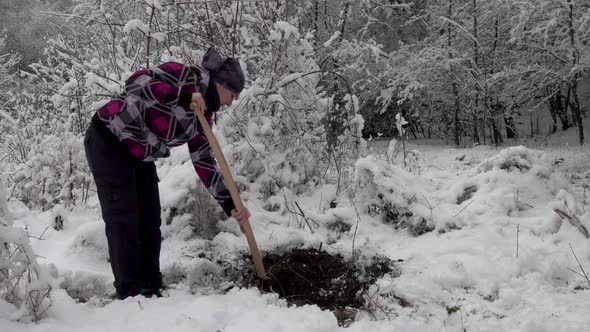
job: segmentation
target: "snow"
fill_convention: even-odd
[[[150,31],[150,29],[149,25],[143,22],[139,19],[132,19],[127,22],[124,27],[123,30],[125,33],[129,33],[134,30],[136,29],[141,31],[142,32],[147,35]]]
[[[153,7],[156,9],[162,10],[163,8],[159,0],[147,0],[145,1],[148,6]]]
[[[290,73],[292,74],[288,74],[283,77],[277,82],[276,86],[280,87],[290,83],[302,77],[304,75],[301,73]],[[275,98],[273,101],[277,101]]]
[[[341,36],[340,31],[335,31],[331,37],[325,42],[324,42],[323,46],[327,48],[330,47],[334,40],[335,40]]]
[[[157,32],[152,34],[149,36],[155,39],[159,42],[164,42],[166,38],[166,33],[161,32]]]
[[[10,122],[11,125],[16,127],[18,123],[15,119],[14,119],[7,113],[2,110],[0,110],[0,117],[3,118],[9,122]]]
[[[91,72],[85,73],[85,88],[92,89],[94,85],[96,85],[114,95],[119,92],[120,86],[114,82],[105,79]]]
[[[288,39],[292,36],[296,39],[300,38],[300,34],[298,29],[294,26],[287,22],[283,21],[279,21],[275,23],[275,28],[276,28],[284,34],[284,39]]]
[[[400,277],[384,276],[369,290],[371,313],[361,311],[349,328],[339,327],[334,315],[313,305],[298,307],[290,306],[274,294],[263,294],[255,288],[231,288],[233,280],[223,275],[224,270],[240,271],[246,263],[237,258],[248,252],[247,242],[232,219],[217,221],[217,234],[208,240],[192,234],[190,212],[176,216],[169,225],[163,219],[161,269],[170,288],[168,297],[151,299],[136,297],[101,305],[100,299],[113,290],[102,221],[95,196],[85,205],[63,212],[66,221],[62,232],[48,228],[43,240],[30,239],[33,248],[41,257],[37,258],[60,280],[60,286],[52,292],[54,303],[46,317],[36,324],[16,322],[12,318],[17,308],[0,300],[0,331],[163,331],[455,331],[583,331],[589,326],[590,290],[587,280],[567,269],[581,272],[570,245],[586,271],[590,270],[590,243],[576,228],[553,212],[556,207],[577,215],[583,225],[590,228],[590,212],[587,194],[589,152],[578,148],[546,148],[542,151],[519,146],[502,149],[481,146],[465,149],[409,143],[409,147],[418,151],[423,167],[417,172],[409,172],[397,161],[393,165],[385,156],[386,145],[379,150],[379,141],[372,145],[373,155],[357,160],[352,185],[341,195],[336,196],[336,185],[328,183],[305,194],[295,195],[289,192],[265,199],[256,184],[249,184],[242,196],[252,214],[251,223],[262,252],[287,250],[297,247],[318,247],[350,258],[353,249],[361,258],[384,255],[396,261],[401,273]],[[184,147],[172,150],[172,157],[157,163],[163,210],[180,205],[196,190],[198,181]],[[388,203],[413,211],[410,223],[425,219],[432,230],[417,237],[384,221],[382,215],[368,212],[370,206]],[[39,235],[51,222],[56,213],[29,210],[13,199],[8,204],[16,227],[26,227],[32,235]],[[294,215],[286,212],[296,201],[307,216],[317,222],[312,231]],[[327,226],[339,220],[353,227],[351,231],[337,234]],[[403,298],[410,306],[402,306],[396,298]],[[274,211],[265,210],[270,205],[280,206]],[[332,201],[337,202],[337,207],[329,208]],[[469,187],[476,189],[464,196]],[[72,296],[87,302],[77,302]]]

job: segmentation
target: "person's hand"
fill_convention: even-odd
[[[248,221],[251,215],[250,214],[249,210],[245,207],[237,212],[236,209],[233,209],[231,213],[232,215],[236,220],[240,226],[240,229],[243,234],[245,232],[243,227],[244,223]]]
[[[207,107],[202,95],[203,94],[196,92],[198,93],[193,93],[192,96],[190,105],[190,109],[196,112],[201,112],[201,114],[203,114]]]

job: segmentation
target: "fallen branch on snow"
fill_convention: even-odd
[[[585,271],[573,249],[570,242],[569,246],[577,262],[582,273],[577,272],[572,269],[568,268],[570,271],[580,276],[581,276],[587,280],[589,286],[590,288],[590,279],[588,273],[586,272]]]
[[[572,216],[568,215],[567,213],[560,209],[557,208],[553,211],[558,214],[562,220],[566,219],[584,235],[586,239],[590,238],[590,235],[587,229],[580,221],[575,214],[572,214]]]

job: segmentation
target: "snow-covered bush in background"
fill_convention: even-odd
[[[18,82],[22,86],[12,92],[6,111],[13,119],[14,124],[3,133],[5,139],[0,142],[0,150],[5,151],[3,164],[6,171],[4,175],[12,197],[19,199],[31,207],[47,209],[62,203],[65,208],[86,201],[91,181],[82,146],[82,138],[88,123],[88,115],[84,113],[86,88],[80,87],[77,79],[81,74],[64,40],[50,41],[43,61],[32,65],[29,72],[23,72]]]
[[[433,218],[426,213],[423,205],[417,203],[418,199],[422,200],[423,193],[416,189],[426,187],[421,179],[411,174],[399,166],[393,165],[370,156],[358,160],[356,164],[356,174],[354,182],[354,189],[349,192],[350,198],[360,205],[362,209],[372,215],[380,215],[384,223],[391,224],[397,229],[407,229],[412,235],[417,236],[433,230],[434,228]]]
[[[424,166],[422,161],[420,160],[419,153],[417,150],[410,149],[407,135],[407,130],[403,127],[408,124],[408,123],[399,112],[396,116],[396,128],[399,135],[399,139],[393,138],[390,142],[386,154],[386,158],[389,163],[401,165],[410,172],[419,173]]]
[[[341,106],[349,116],[343,118],[343,130],[331,138],[328,134],[331,121],[328,116],[335,103],[334,96],[327,95],[318,85],[323,78],[316,61],[310,35],[304,36],[290,23],[278,21],[269,29],[268,36],[259,46],[248,49],[242,59],[246,61],[269,52],[274,56],[262,58],[262,63],[247,65],[248,71],[259,70],[250,87],[245,90],[233,110],[228,114],[224,114],[219,122],[221,131],[227,139],[226,151],[247,183],[252,182],[265,197],[270,197],[278,193],[281,188],[288,188],[298,192],[306,191],[309,185],[313,186],[323,180],[329,170],[341,176],[351,155],[355,160],[365,146],[361,134],[364,123],[362,117],[356,113],[358,106],[356,98],[345,91],[338,91],[343,94]]]
[[[186,147],[180,147],[172,150],[171,157],[159,160],[157,164],[158,169],[160,197],[162,212],[162,223],[168,225],[175,223],[174,230],[183,232],[185,236],[194,235],[207,239],[212,239],[217,233],[217,222],[226,215],[207,190],[200,182],[196,174]],[[185,225],[191,227],[187,233],[184,229]]]
[[[406,229],[413,235],[419,235],[432,230],[443,232],[472,225],[478,216],[489,215],[492,222],[503,222],[493,216],[507,216],[516,217],[533,207],[538,200],[547,201],[556,200],[555,208],[560,209],[572,219],[577,215],[583,221],[585,217],[583,208],[563,190],[570,190],[569,181],[556,171],[555,161],[550,158],[543,152],[522,147],[513,147],[502,150],[478,163],[458,172],[463,174],[462,179],[444,184],[435,179],[427,180],[408,172],[400,166],[387,163],[372,156],[359,159],[356,166],[355,190],[351,190],[351,198],[363,209],[371,214],[380,216],[384,223],[391,224],[396,228]],[[561,219],[550,209],[547,222],[538,223],[538,219],[526,226],[541,234],[556,233]],[[523,220],[522,225],[528,224]]]
[[[87,199],[90,182],[90,176],[86,162],[82,142],[83,134],[73,132],[71,119],[66,112],[60,114],[47,103],[43,112],[33,105],[24,104],[15,109],[17,125],[11,130],[6,133],[6,148],[9,152],[5,161],[5,169],[9,175],[6,180],[12,197],[16,198],[31,207],[50,208],[57,204],[62,204],[67,207],[83,202]]]
[[[52,303],[51,294],[52,282],[47,272],[38,265],[34,254],[30,245],[28,235],[21,229],[13,227],[11,219],[6,202],[6,193],[0,188],[0,300],[13,304],[17,309],[9,318],[21,320],[31,319],[37,321],[43,316]]]
[[[214,13],[207,6],[193,5],[182,6],[186,11],[179,12],[175,6],[162,6],[157,2],[132,1],[128,2],[106,1],[99,5],[88,1],[78,1],[73,11],[75,15],[63,24],[64,31],[72,31],[49,41],[43,61],[32,66],[23,79],[37,90],[25,97],[16,97],[13,112],[20,126],[28,129],[11,134],[11,143],[2,149],[19,156],[9,157],[11,195],[32,205],[50,209],[55,204],[69,205],[85,201],[91,181],[84,158],[81,138],[94,110],[110,98],[122,92],[126,78],[134,71],[143,67],[157,65],[164,61],[177,61],[188,64],[199,62],[204,49],[195,36],[203,34],[224,54],[239,58],[246,73],[247,87],[229,114],[221,113],[218,130],[228,139],[223,146],[242,186],[252,183],[251,190],[260,191],[267,197],[277,194],[282,187],[302,192],[327,178],[344,186],[351,164],[365,148],[362,136],[364,121],[358,113],[358,101],[339,75],[321,70],[314,46],[314,35],[297,29],[293,23],[279,20],[285,17],[286,6],[261,8],[257,3],[242,3],[238,19],[232,6],[222,6]],[[195,18],[228,27],[216,30],[192,24]],[[170,206],[170,215],[190,205],[191,195],[187,195],[177,206]],[[163,24],[150,20],[153,14],[171,23]],[[344,88],[336,90],[324,88],[334,81]],[[89,18],[91,23],[80,25],[79,17]],[[96,43],[106,39],[109,43]]]
[[[7,199],[6,194],[2,186],[2,182],[0,182],[0,219],[2,222],[7,224],[9,219],[11,219],[10,213],[8,209],[7,203]]]
[[[542,151],[530,149],[523,146],[519,146],[515,147],[510,147],[502,150],[497,154],[483,161],[479,166],[479,170],[482,172],[487,172],[496,169],[500,169],[508,171],[518,170],[522,172],[527,172],[531,170],[537,170],[541,176],[548,176],[549,169],[547,168],[551,167],[551,162]]]
[[[60,277],[60,282],[59,287],[67,292],[69,296],[78,301],[84,303],[94,297],[104,297],[108,295],[109,291],[112,291],[112,286],[109,278],[103,275],[99,275],[83,271],[74,272],[70,271],[66,271],[58,276],[55,270],[55,278]]]
[[[39,207],[43,209],[48,209],[58,204],[62,204],[67,207],[84,202],[87,197],[90,183],[90,176],[84,154],[81,135],[73,135],[68,131],[63,131],[61,137],[53,135],[41,137],[37,136],[39,143],[31,146],[24,163],[13,166],[12,185],[13,196],[25,203],[30,207]]]
[[[107,240],[105,234],[105,223],[102,221],[97,221],[95,222],[86,224],[80,227],[77,231],[77,233],[71,242],[68,249],[68,254],[87,254],[94,259],[105,262],[109,260],[109,256]]]
[[[16,54],[12,53],[5,50],[6,42],[6,37],[4,32],[0,30],[0,87],[1,91],[8,91],[9,87],[14,84],[13,76],[14,76],[13,68],[18,62],[21,58]],[[0,95],[0,107],[6,102],[7,95],[4,93]],[[1,107],[0,110],[0,119],[2,118],[3,110]]]

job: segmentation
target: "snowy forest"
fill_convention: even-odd
[[[590,0],[0,0],[0,331],[164,331],[584,331],[590,328],[590,151],[587,146],[590,108]],[[161,205],[162,233],[161,269],[166,287],[163,298],[112,299],[113,277],[97,191],[84,151],[84,135],[98,109],[124,93],[126,80],[136,71],[169,62],[198,65],[209,47],[216,47],[222,55],[238,59],[245,74],[245,88],[231,106],[215,114],[213,129],[251,216],[250,221],[267,268],[276,279],[270,286],[256,277],[250,251],[238,224],[224,214],[195,174],[187,147],[174,148],[170,157],[156,160]]]

